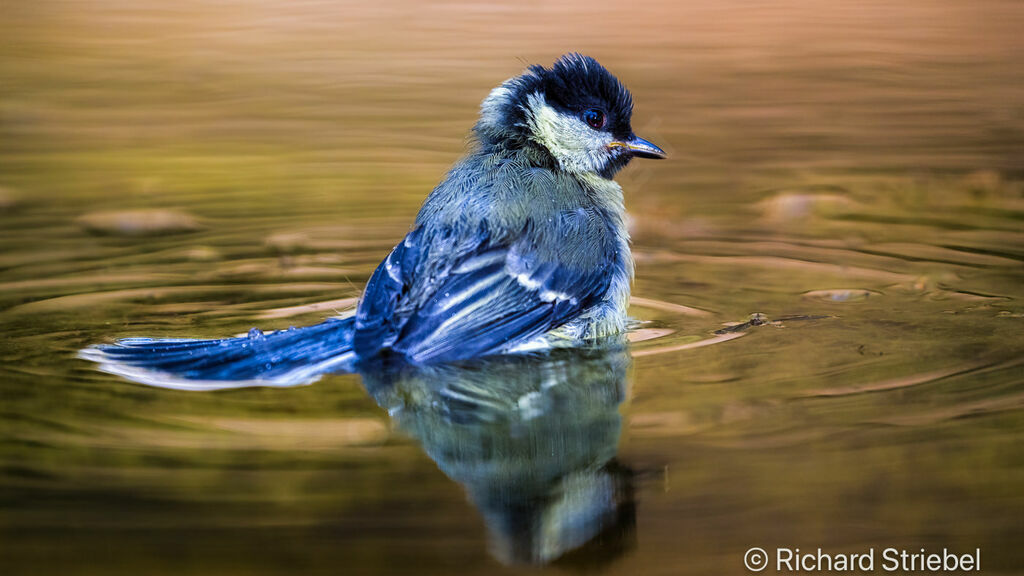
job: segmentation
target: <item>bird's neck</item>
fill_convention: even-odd
[[[481,130],[479,126],[473,131],[478,148],[478,153],[536,168],[547,169],[558,169],[558,162],[547,149],[533,141],[515,134],[506,132],[498,133],[487,130]]]
[[[613,180],[592,172],[570,172],[562,169],[547,151],[532,143],[522,146],[508,146],[507,142],[499,143],[480,142],[475,154],[487,170],[501,170],[500,166],[515,166],[519,168],[515,171],[524,179],[536,178],[549,185],[527,186],[523,189],[535,190],[548,188],[547,192],[555,196],[554,203],[559,204],[566,202],[573,206],[585,203],[601,210],[618,220],[623,220],[625,216],[624,198],[622,188]],[[586,202],[582,202],[581,194],[586,198]],[[557,181],[560,185],[550,185]],[[520,188],[525,182],[520,181]]]

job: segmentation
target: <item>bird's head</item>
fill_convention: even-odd
[[[508,80],[493,90],[482,103],[480,119],[474,129],[480,142],[509,149],[530,149],[567,172],[578,174],[592,173],[610,179],[634,157],[666,158],[665,152],[653,144],[635,135],[631,128],[632,99],[630,93],[616,78],[593,58],[576,54],[563,55],[549,68],[533,65],[523,74]]]

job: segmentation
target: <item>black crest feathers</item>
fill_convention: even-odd
[[[549,105],[565,113],[578,114],[590,108],[600,109],[608,119],[606,129],[618,138],[625,138],[631,135],[632,96],[624,85],[594,58],[576,53],[562,55],[549,69],[539,65],[530,66],[524,74],[507,81],[490,95],[482,104],[481,119],[474,130],[483,142],[516,146],[524,145],[528,140],[525,130],[525,112],[530,94],[541,93]]]
[[[540,79],[540,86],[550,104],[565,111],[576,113],[592,107],[601,109],[609,118],[609,128],[612,133],[623,137],[628,136],[631,130],[630,125],[633,104],[631,94],[619,80],[593,58],[575,53],[562,55],[549,69],[537,65],[529,67],[529,71]]]

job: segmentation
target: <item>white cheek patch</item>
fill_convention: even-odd
[[[549,105],[541,94],[534,92],[527,97],[527,121],[534,140],[546,148],[559,163],[562,169],[574,173],[597,172],[603,169],[611,156],[608,146],[613,140],[610,134],[593,130],[579,118],[561,113]]]

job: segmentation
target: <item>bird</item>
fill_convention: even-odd
[[[631,125],[633,98],[624,84],[592,57],[569,52],[547,67],[535,64],[491,90],[481,103],[478,120],[472,128],[469,149],[425,200],[408,234],[401,240],[373,272],[352,316],[329,319],[317,325],[265,333],[255,328],[245,335],[218,339],[128,338],[87,348],[78,355],[101,364],[99,369],[152,385],[188,389],[207,383],[285,385],[307,382],[328,371],[358,371],[360,366],[383,361],[425,365],[457,362],[475,358],[586,345],[590,341],[624,333],[628,327],[627,310],[634,271],[622,188],[613,179],[633,158],[665,159],[664,150],[635,134]]]

